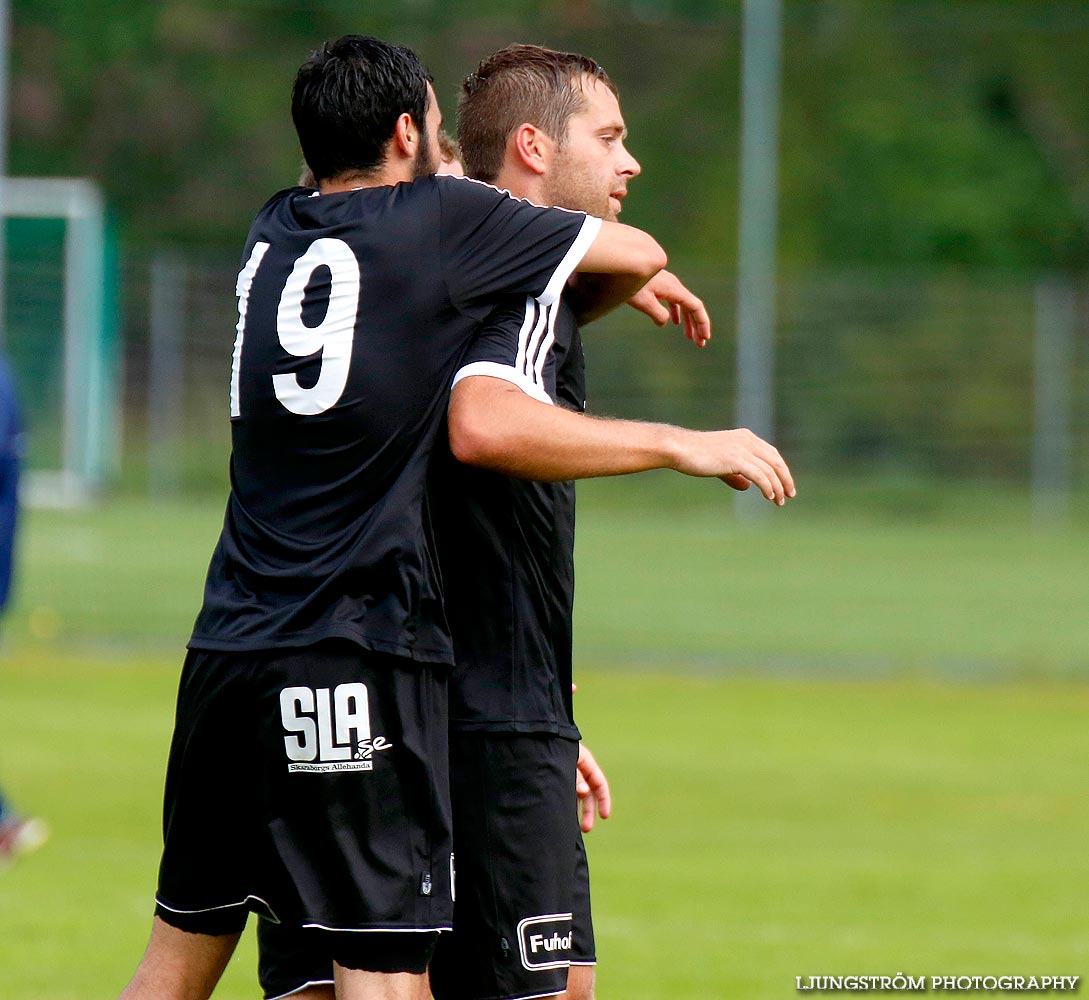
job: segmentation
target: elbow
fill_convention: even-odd
[[[666,267],[668,263],[668,257],[664,249],[652,238],[648,238],[649,243],[641,257],[641,269],[639,273],[648,280]]]
[[[448,433],[450,449],[456,460],[467,465],[488,468],[495,464],[495,435],[479,422],[455,409],[450,414]]]
[[[524,446],[524,434],[520,427],[524,420],[524,403],[530,402],[520,389],[503,380],[487,377],[472,377],[461,381],[452,391],[448,413],[448,439],[452,454],[460,463],[510,474],[516,472],[517,464],[515,457]]]
[[[448,430],[449,444],[452,455],[460,462],[472,465],[478,456],[480,449],[480,437],[465,420],[455,420],[451,414]]]

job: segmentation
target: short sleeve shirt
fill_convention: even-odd
[[[462,465],[447,453],[434,489],[441,566],[447,591],[447,608],[455,643],[455,665],[450,684],[451,727],[456,730],[543,732],[578,740],[571,699],[574,566],[575,487],[573,482],[532,482]],[[530,298],[495,312],[465,356],[455,380],[480,374],[510,381],[541,402],[580,411],[585,407],[583,348],[574,316],[563,301],[544,306]]]
[[[431,176],[414,182],[321,196],[297,187],[276,194],[260,211],[249,233],[237,286],[239,309],[231,379],[231,491],[190,647],[223,650],[309,645],[331,637],[347,638],[365,647],[429,662],[452,662],[452,646],[445,617],[426,486],[432,448],[443,426],[449,386],[466,348],[497,300],[515,294],[548,308],[598,232],[599,222],[585,215],[535,206],[472,180]]]

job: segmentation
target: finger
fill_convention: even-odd
[[[746,492],[751,486],[755,486],[764,498],[779,505],[773,489],[770,485],[770,481],[754,472],[747,474],[736,473],[721,475],[719,479],[738,492]]]
[[[779,476],[771,465],[765,465],[764,470],[771,488],[771,495],[765,494],[768,499],[777,506],[783,506],[786,501],[786,491]]]
[[[596,817],[593,798],[588,797],[581,801],[580,827],[583,833],[590,833],[595,823]]]
[[[796,497],[797,493],[793,478],[788,466],[784,462],[774,466],[783,485],[785,496],[791,498]]]
[[[589,794],[581,798],[581,809],[584,831],[588,832],[589,828],[586,823],[593,825],[593,816],[587,817],[587,812],[593,813],[595,808],[598,815],[607,819],[611,811],[611,794],[608,782],[604,772],[591,753],[584,745],[580,744],[577,766],[576,787],[581,780],[587,784]]]
[[[646,312],[649,317],[660,327],[667,325],[671,318],[669,309],[657,299],[653,298],[648,301]]]
[[[581,820],[580,824],[583,832],[590,832],[598,816],[602,819],[608,819],[611,812],[611,797],[607,782],[603,782],[600,786],[595,788],[593,795],[588,795],[580,799],[580,810]]]
[[[793,498],[797,495],[795,485],[792,474],[788,466],[776,450],[776,460],[773,464],[781,481],[783,484],[786,496]]]
[[[673,322],[678,325],[685,324],[685,336],[702,348],[710,338],[711,328],[710,319],[704,303],[684,286],[676,277],[669,274],[670,282],[658,280],[654,292],[657,297],[669,303],[670,312]],[[657,278],[662,278],[662,272]]]
[[[752,458],[759,462],[771,479],[779,484],[784,498],[796,496],[796,489],[790,469],[776,447],[746,428],[739,428],[740,433],[744,441],[743,448],[749,452]]]
[[[698,299],[696,306],[691,310],[696,326],[698,338],[697,342],[703,347],[711,338],[712,334],[712,326],[709,314],[703,302]]]
[[[701,323],[697,314],[691,311],[685,311],[686,337],[692,341],[697,347],[701,348],[705,347],[710,337],[709,328],[705,328]]]
[[[592,790],[592,797],[583,798],[583,804],[590,803],[595,804],[599,815],[603,818],[608,818],[611,811],[611,794],[608,782],[602,770],[595,763],[592,772],[586,775]]]
[[[766,499],[778,506],[782,506],[785,501],[785,496],[782,484],[770,464],[755,456],[751,456],[748,462],[743,463],[738,471],[760,489]]]
[[[659,302],[655,295],[644,290],[638,293],[629,300],[629,305],[648,316],[657,326],[664,326],[669,321],[670,315],[668,309]]]
[[[796,488],[790,469],[777,448],[760,438],[756,438],[757,446],[760,455],[774,471],[783,487],[784,495],[792,498],[796,496]]]
[[[711,332],[711,320],[705,304],[697,297],[689,293],[684,300],[684,305],[690,319],[698,329],[703,337],[709,340]]]
[[[595,795],[598,814],[604,819],[610,818],[611,810],[611,792],[607,781],[602,772],[602,779],[600,784],[595,790]]]

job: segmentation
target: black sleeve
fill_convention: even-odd
[[[441,247],[443,271],[452,302],[463,308],[508,295],[527,295],[546,305],[557,301],[568,278],[596,238],[601,221],[581,213],[533,205],[490,186],[467,178],[438,177],[441,208]]]
[[[553,403],[554,381],[553,372],[546,370],[555,336],[554,325],[559,302],[543,305],[530,296],[520,301],[509,300],[490,313],[464,355],[461,365],[453,380],[453,385],[465,377],[484,375],[502,379],[517,385],[523,392],[543,402]]]

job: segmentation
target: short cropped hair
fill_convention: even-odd
[[[297,73],[292,94],[292,116],[306,162],[319,181],[347,174],[368,174],[383,166],[386,147],[400,115],[407,112],[419,129],[425,130],[430,75],[413,51],[369,36],[345,35],[313,52]]]
[[[509,137],[521,124],[528,123],[540,129],[560,146],[565,142],[570,118],[585,108],[587,103],[582,87],[585,78],[602,82],[616,95],[616,88],[602,67],[592,59],[578,54],[561,52],[534,45],[515,44],[503,48],[487,58],[463,82],[459,100],[457,131],[465,168],[469,176],[491,183],[495,181],[502,167]]]

